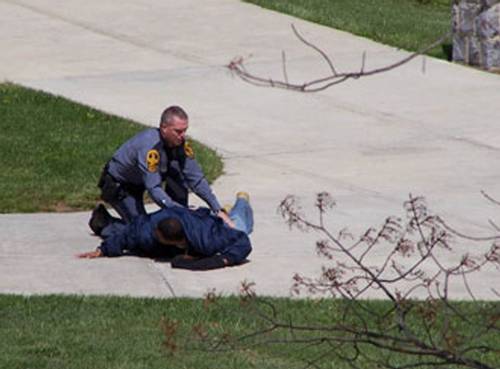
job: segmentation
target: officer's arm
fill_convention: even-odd
[[[145,150],[139,150],[137,160],[138,165],[143,177],[143,183],[151,199],[159,206],[163,208],[166,208],[174,206],[181,206],[172,200],[164,190],[162,187],[162,180],[159,168],[160,162],[160,155],[158,151],[153,149],[151,150],[143,149]]]
[[[153,187],[146,187],[146,191],[147,190],[149,195],[154,202],[159,206],[163,208],[167,208],[177,206],[181,206],[181,205],[171,199],[171,198],[164,190],[161,186],[161,184]]]
[[[211,209],[213,211],[217,213],[222,208],[205,177],[201,168],[194,158],[187,157],[184,166],[183,173],[187,183],[191,190],[195,193],[207,203]]]

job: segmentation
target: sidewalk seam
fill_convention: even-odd
[[[152,269],[154,269],[160,276],[160,277],[164,283],[171,295],[171,297],[177,297],[175,292],[173,288],[164,275],[157,264],[154,260],[149,260],[148,263]]]

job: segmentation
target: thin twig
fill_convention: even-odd
[[[301,35],[292,23],[292,29],[296,37],[307,46],[312,48],[319,53],[324,61],[328,64],[331,74],[321,78],[308,81],[304,83],[290,83],[288,79],[280,80],[258,76],[247,71],[244,66],[244,60],[240,57],[234,59],[226,66],[233,72],[243,80],[247,82],[258,86],[271,87],[286,89],[302,92],[316,92],[324,90],[351,79],[356,79],[363,77],[370,76],[386,72],[399,67],[409,62],[418,56],[424,54],[435,47],[441,44],[451,36],[450,32],[445,33],[435,41],[419,50],[396,62],[382,67],[365,71],[366,56],[363,52],[361,67],[360,71],[339,73],[334,66],[331,58],[322,50],[311,42],[307,40]]]
[[[318,47],[305,39],[298,31],[294,25],[295,24],[291,24],[291,27],[294,33],[299,40],[319,53],[323,58],[329,66],[332,73],[332,76],[336,76],[337,72],[334,66],[332,61],[328,55]]]

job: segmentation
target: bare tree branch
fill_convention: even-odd
[[[320,78],[307,81],[303,83],[293,83],[289,82],[287,73],[284,73],[284,79],[282,80],[264,77],[248,72],[245,66],[245,60],[241,57],[234,58],[227,66],[230,71],[245,81],[256,86],[281,88],[301,92],[316,92],[324,90],[351,79],[356,79],[386,72],[399,67],[409,62],[417,57],[442,44],[451,37],[451,32],[446,33],[430,44],[402,59],[386,66],[369,70],[365,70],[366,60],[366,52],[363,52],[361,60],[361,67],[358,71],[343,72],[339,72],[335,67],[331,57],[324,51],[313,43],[305,39],[299,32],[293,24],[291,26],[295,36],[304,44],[316,51],[327,64],[330,70],[330,74]],[[282,57],[283,70],[286,71],[286,62],[283,52]],[[423,63],[423,71],[425,71],[425,60]]]
[[[406,218],[388,217],[380,228],[369,228],[357,240],[338,237],[342,232],[335,232],[326,228],[325,215],[336,204],[327,193],[319,193],[316,198],[317,220],[313,221],[304,215],[296,197],[288,196],[280,203],[279,212],[291,228],[316,232],[321,239],[316,244],[318,254],[330,264],[323,267],[319,276],[309,277],[295,274],[292,290],[299,293],[325,294],[342,297],[331,302],[335,308],[329,323],[298,322],[287,316],[269,301],[256,296],[252,283],[242,282],[242,316],[250,320],[254,329],[233,338],[225,332],[212,335],[199,334],[197,349],[221,352],[275,345],[294,345],[301,354],[300,360],[305,362],[305,368],[319,368],[335,357],[351,368],[362,369],[380,368],[393,369],[440,367],[461,367],[479,369],[499,369],[500,351],[495,347],[500,329],[500,304],[484,302],[465,305],[451,301],[451,282],[461,283],[473,300],[476,293],[467,276],[480,271],[486,265],[500,267],[500,247],[496,242],[485,252],[474,255],[467,253],[458,259],[448,259],[445,253],[454,253],[453,242],[457,237],[472,242],[495,242],[498,237],[472,237],[448,227],[442,219],[430,213],[423,198],[410,196],[404,207]],[[374,290],[385,296],[386,304],[378,308],[365,300],[365,294]],[[386,252],[381,265],[371,265],[373,253],[379,253]],[[424,295],[414,295],[418,290]],[[173,344],[171,339],[165,339],[169,344]]]

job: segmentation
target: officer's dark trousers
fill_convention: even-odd
[[[142,186],[118,182],[109,174],[105,167],[98,185],[101,189],[101,199],[110,204],[117,212],[122,219],[114,218],[112,223],[119,225],[119,229],[124,224],[130,223],[134,217],[147,213],[144,206],[144,196],[145,188]],[[188,191],[186,187],[180,183],[180,178],[167,178],[165,190],[172,200],[184,206],[188,207]],[[104,238],[108,237],[113,231],[113,226],[104,229],[101,235]]]

